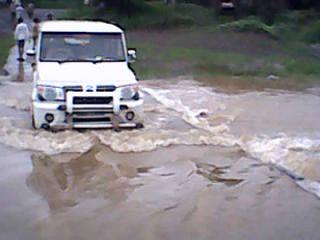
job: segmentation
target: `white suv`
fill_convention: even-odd
[[[35,128],[55,129],[76,128],[106,128],[119,127],[138,128],[142,127],[142,108],[143,100],[135,74],[130,67],[130,63],[135,60],[135,50],[127,50],[124,32],[117,26],[101,22],[77,21],[50,21],[42,23],[36,51],[29,50],[27,55],[35,55],[34,84],[32,98],[32,121]]]

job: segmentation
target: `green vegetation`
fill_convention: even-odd
[[[243,76],[256,76],[265,77],[272,74],[282,77],[288,77],[292,76],[301,77],[316,77],[320,76],[320,61],[306,55],[298,56],[293,53],[288,52],[283,56],[258,56],[242,53],[218,51],[209,51],[206,47],[200,48],[174,47],[162,48],[158,51],[156,46],[149,43],[143,44],[131,41],[131,45],[138,49],[140,56],[140,60],[135,66],[140,74],[144,77],[154,77],[169,76],[173,74],[180,75],[191,74],[200,76],[203,75],[210,75],[214,76],[218,75]]]
[[[303,31],[303,40],[304,40],[310,43],[319,43],[320,41],[320,20],[318,20],[316,21],[311,23],[306,26]]]
[[[311,11],[292,11],[286,12],[280,14],[275,17],[275,21],[269,25],[262,21],[262,19],[256,16],[251,16],[234,21],[229,21],[221,23],[214,27],[213,28],[214,30],[225,31],[246,32],[249,33],[262,33],[268,35],[269,37],[289,42],[302,41],[308,43],[315,43],[320,42],[320,21],[318,20],[320,15],[318,13]]]
[[[145,5],[143,9],[133,14],[123,14],[111,9],[101,9],[86,7],[75,9],[69,12],[69,16],[65,17],[72,19],[101,19],[112,22],[115,22],[127,29],[140,28],[164,28],[188,26],[196,25],[201,26],[211,24],[214,20],[214,11],[211,10],[204,7],[192,4],[181,4],[174,6],[167,6],[161,2],[156,1]]]
[[[14,45],[13,38],[11,36],[7,36],[5,37],[1,37],[0,42],[0,66],[3,66],[6,62],[9,52],[10,48]]]
[[[218,29],[222,31],[230,31],[245,32],[264,33],[274,37],[276,36],[275,27],[273,26],[268,25],[261,21],[259,18],[253,16],[243,19],[241,19],[237,21],[233,21],[225,23],[218,25]]]
[[[313,86],[318,83],[318,79],[320,75],[320,61],[310,58],[296,57],[298,58],[290,57],[290,51],[287,56],[252,56],[254,55],[227,52],[211,51],[206,48],[195,48],[173,47],[159,49],[157,46],[150,43],[144,43],[131,41],[131,46],[138,48],[138,61],[132,65],[141,79],[164,78],[183,76],[192,76],[201,81],[214,83],[217,87],[220,86],[224,88],[228,87],[237,89],[241,88],[246,89],[253,89],[276,88],[298,90]],[[274,75],[277,79],[267,80],[269,75]]]
[[[132,0],[130,4],[134,7],[130,11],[118,10],[113,7],[100,8],[96,7],[86,7],[82,5],[70,11],[64,18],[75,19],[99,19],[111,22],[114,22],[127,29],[134,29],[141,28],[146,29],[162,28],[162,29],[182,27],[205,27],[214,31],[222,31],[260,33],[265,34],[272,38],[293,42],[294,41],[303,41],[307,43],[313,43],[320,42],[320,23],[319,19],[320,13],[313,10],[285,11],[284,10],[273,16],[273,20],[270,24],[265,20],[263,16],[256,15],[246,16],[236,20],[234,16],[219,16],[214,9],[190,3],[182,3],[174,5],[167,5],[160,1],[150,1]],[[76,1],[69,2],[75,4]]]
[[[31,2],[34,2],[37,8],[77,8],[83,5],[83,0],[46,0],[34,0]]]
[[[237,33],[232,32],[210,31],[206,28],[155,31],[129,31],[128,35],[129,47],[137,48],[138,60],[133,66],[136,70],[140,78],[144,79],[170,77],[174,77],[184,75],[191,75],[198,79],[208,79],[205,81],[213,81],[222,80],[230,85],[239,85],[247,87],[245,88],[269,87],[289,89],[301,89],[317,84],[320,74],[320,60],[314,56],[312,50],[304,44],[298,41],[289,42],[273,38],[268,37],[268,35],[251,33],[250,34],[241,32]],[[266,80],[269,75],[274,75],[276,79],[270,80]],[[223,85],[222,81],[215,83]]]
[[[105,0],[106,6],[97,5],[102,1],[95,1],[96,5],[89,6],[83,6],[82,1],[62,1],[38,0],[39,5],[50,7],[53,2],[56,6],[73,8],[62,18],[74,19],[98,19],[117,23],[129,32],[129,46],[137,48],[139,60],[133,66],[142,78],[157,77],[168,77],[182,75],[192,75],[198,78],[207,77],[227,76],[231,79],[239,77],[250,80],[251,84],[255,82],[266,83],[266,76],[273,75],[280,77],[276,82],[286,81],[293,82],[297,85],[309,84],[318,80],[320,76],[320,48],[311,48],[312,44],[320,43],[320,22],[319,1],[313,0],[288,0],[270,1],[260,0],[248,1],[247,5],[240,2],[234,14],[222,15],[215,1],[204,0],[176,1],[178,3],[165,5],[163,1],[123,0]],[[284,87],[288,84],[283,82]]]

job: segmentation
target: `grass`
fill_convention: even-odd
[[[315,11],[288,11],[280,14],[276,16],[274,23],[270,25],[266,24],[262,19],[257,16],[250,16],[238,20],[234,20],[230,17],[226,18],[220,18],[219,23],[215,25],[211,25],[209,29],[213,31],[226,31],[237,32],[260,33],[265,34],[270,37],[276,39],[286,41],[291,43],[294,42],[316,43],[320,42],[320,26],[319,13],[313,12]]]
[[[308,59],[291,58],[287,56],[283,57],[261,57],[249,56],[245,54],[214,52],[209,52],[205,49],[171,48],[157,55],[156,47],[152,47],[150,43],[145,45],[141,44],[136,46],[140,57],[133,67],[141,79],[164,78],[183,76],[192,76],[200,81],[207,82],[216,86],[231,90],[236,89],[255,89],[262,90],[266,88],[271,88],[293,90],[302,90],[315,85],[319,85],[320,67],[320,61],[315,61]],[[268,80],[267,77],[272,74],[280,77],[278,80]]]
[[[188,25],[186,29],[194,32],[184,37],[179,37],[180,32],[172,33],[171,38],[175,39],[168,43],[163,42],[164,46],[159,46],[159,40],[152,38],[148,40],[136,39],[131,44],[136,46],[142,59],[134,65],[143,78],[173,76],[190,74],[198,78],[224,76],[239,76],[245,78],[252,84],[256,83],[260,85],[264,83],[278,85],[266,81],[266,77],[272,74],[281,77],[277,82],[282,86],[319,84],[320,70],[320,59],[314,56],[308,44],[320,42],[320,22],[318,18],[318,14],[310,11],[302,12],[295,11],[279,14],[272,25],[267,24],[257,17],[252,16],[238,20],[227,18],[216,19],[209,25],[204,20],[203,25],[197,24]],[[234,46],[225,47],[225,43],[213,48],[207,42],[214,41],[215,35],[226,35],[221,41],[227,43],[230,39],[227,33],[236,33],[243,36],[256,34],[256,38],[240,38],[238,42],[233,41],[233,44],[242,44],[246,41],[253,41],[252,44],[264,49],[267,54],[260,53],[253,48],[244,46],[240,51],[234,49]],[[265,36],[263,40],[265,44],[256,45],[261,35]],[[202,39],[202,41],[196,41],[192,38]]]
[[[191,75],[199,79],[221,79],[230,85],[235,84],[240,84],[243,86],[250,86],[271,87],[289,89],[301,89],[310,85],[317,83],[320,76],[320,60],[312,56],[303,44],[299,43],[289,43],[265,38],[266,49],[270,45],[277,45],[275,49],[271,51],[269,55],[262,54],[252,54],[249,49],[247,52],[238,52],[226,49],[215,50],[206,45],[202,45],[189,37],[200,35],[199,40],[209,36],[201,28],[189,35],[184,31],[181,32],[177,31],[165,36],[159,33],[159,38],[166,39],[160,47],[157,36],[147,39],[141,34],[134,33],[135,37],[131,37],[129,32],[129,46],[137,48],[138,52],[138,61],[133,65],[141,79],[169,77],[185,75]],[[279,80],[268,80],[265,78],[272,74],[280,77]],[[244,33],[235,34],[242,37],[238,39],[241,40],[247,35]],[[211,33],[213,39],[216,33]],[[277,52],[277,49],[282,49],[282,52]],[[172,42],[167,40],[172,37]],[[229,41],[227,35],[225,41]],[[258,37],[255,41],[261,41]]]
[[[4,66],[4,65],[6,62],[9,52],[10,49],[14,44],[13,38],[10,36],[4,36],[0,38],[0,66]]]
[[[276,29],[274,26],[270,26],[261,21],[259,18],[252,16],[247,18],[239,20],[221,24],[218,26],[218,30],[223,31],[230,31],[245,32],[264,33],[272,37],[276,37]]]

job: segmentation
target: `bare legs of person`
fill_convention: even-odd
[[[25,40],[18,40],[18,52],[19,56],[18,57],[18,61],[22,61],[25,59],[23,58],[24,50]]]
[[[38,38],[37,37],[33,37],[33,50],[35,50],[36,49],[37,41]]]

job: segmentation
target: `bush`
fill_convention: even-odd
[[[264,23],[259,19],[255,17],[248,17],[248,18],[235,21],[228,23],[226,23],[219,25],[218,29],[220,30],[233,31],[244,32],[248,32],[265,33],[273,37],[276,37],[275,32],[275,28]]]
[[[275,22],[279,23],[279,22],[288,24],[292,25],[296,25],[307,24],[312,21],[313,21],[319,18],[318,14],[314,11],[310,10],[306,10],[302,11],[303,10],[297,11],[292,11],[294,10],[290,11],[286,11],[282,13],[277,15],[275,18]]]
[[[83,0],[67,0],[69,1],[63,0],[33,0],[34,3],[37,8],[76,8],[83,5]]]
[[[303,40],[310,43],[320,43],[320,20],[316,21],[312,23],[308,23],[310,24],[304,29],[302,36]]]
[[[194,23],[192,19],[188,17],[180,15],[167,14],[165,15],[142,15],[131,18],[120,17],[119,19],[111,19],[111,21],[117,22],[121,25],[126,28],[137,28],[141,27],[146,28],[165,28],[182,26],[191,25]]]
[[[119,13],[120,14],[125,14],[129,16],[137,15],[138,14],[142,12],[150,11],[149,4],[142,0],[103,0],[105,1],[100,0],[95,2],[98,2],[96,3],[103,2],[104,2],[107,7],[107,8],[112,9]]]
[[[184,16],[187,16],[192,19],[195,24],[200,25],[206,25],[214,23],[215,13],[213,9],[209,9],[204,7],[193,4],[183,3],[182,3],[175,6],[175,11]]]
[[[116,22],[125,28],[165,28],[198,25],[207,25],[212,23],[214,15],[211,10],[194,4],[178,4],[175,6],[166,6],[163,2],[157,1],[155,2],[147,2],[140,6],[139,9],[132,13],[123,13],[109,8],[96,10],[88,8],[89,7],[75,9],[69,13],[69,18],[92,19],[101,19],[112,22]],[[136,2],[139,4],[140,0]]]
[[[166,27],[183,26],[196,24],[198,25],[211,23],[213,18],[210,10],[206,8],[193,4],[178,4],[174,6],[170,6],[166,5],[162,2],[156,1],[158,2],[153,2],[149,3],[149,7],[148,11],[145,11],[138,16],[135,17],[145,20],[144,25],[140,20],[140,26],[144,26],[145,23],[147,27]]]

